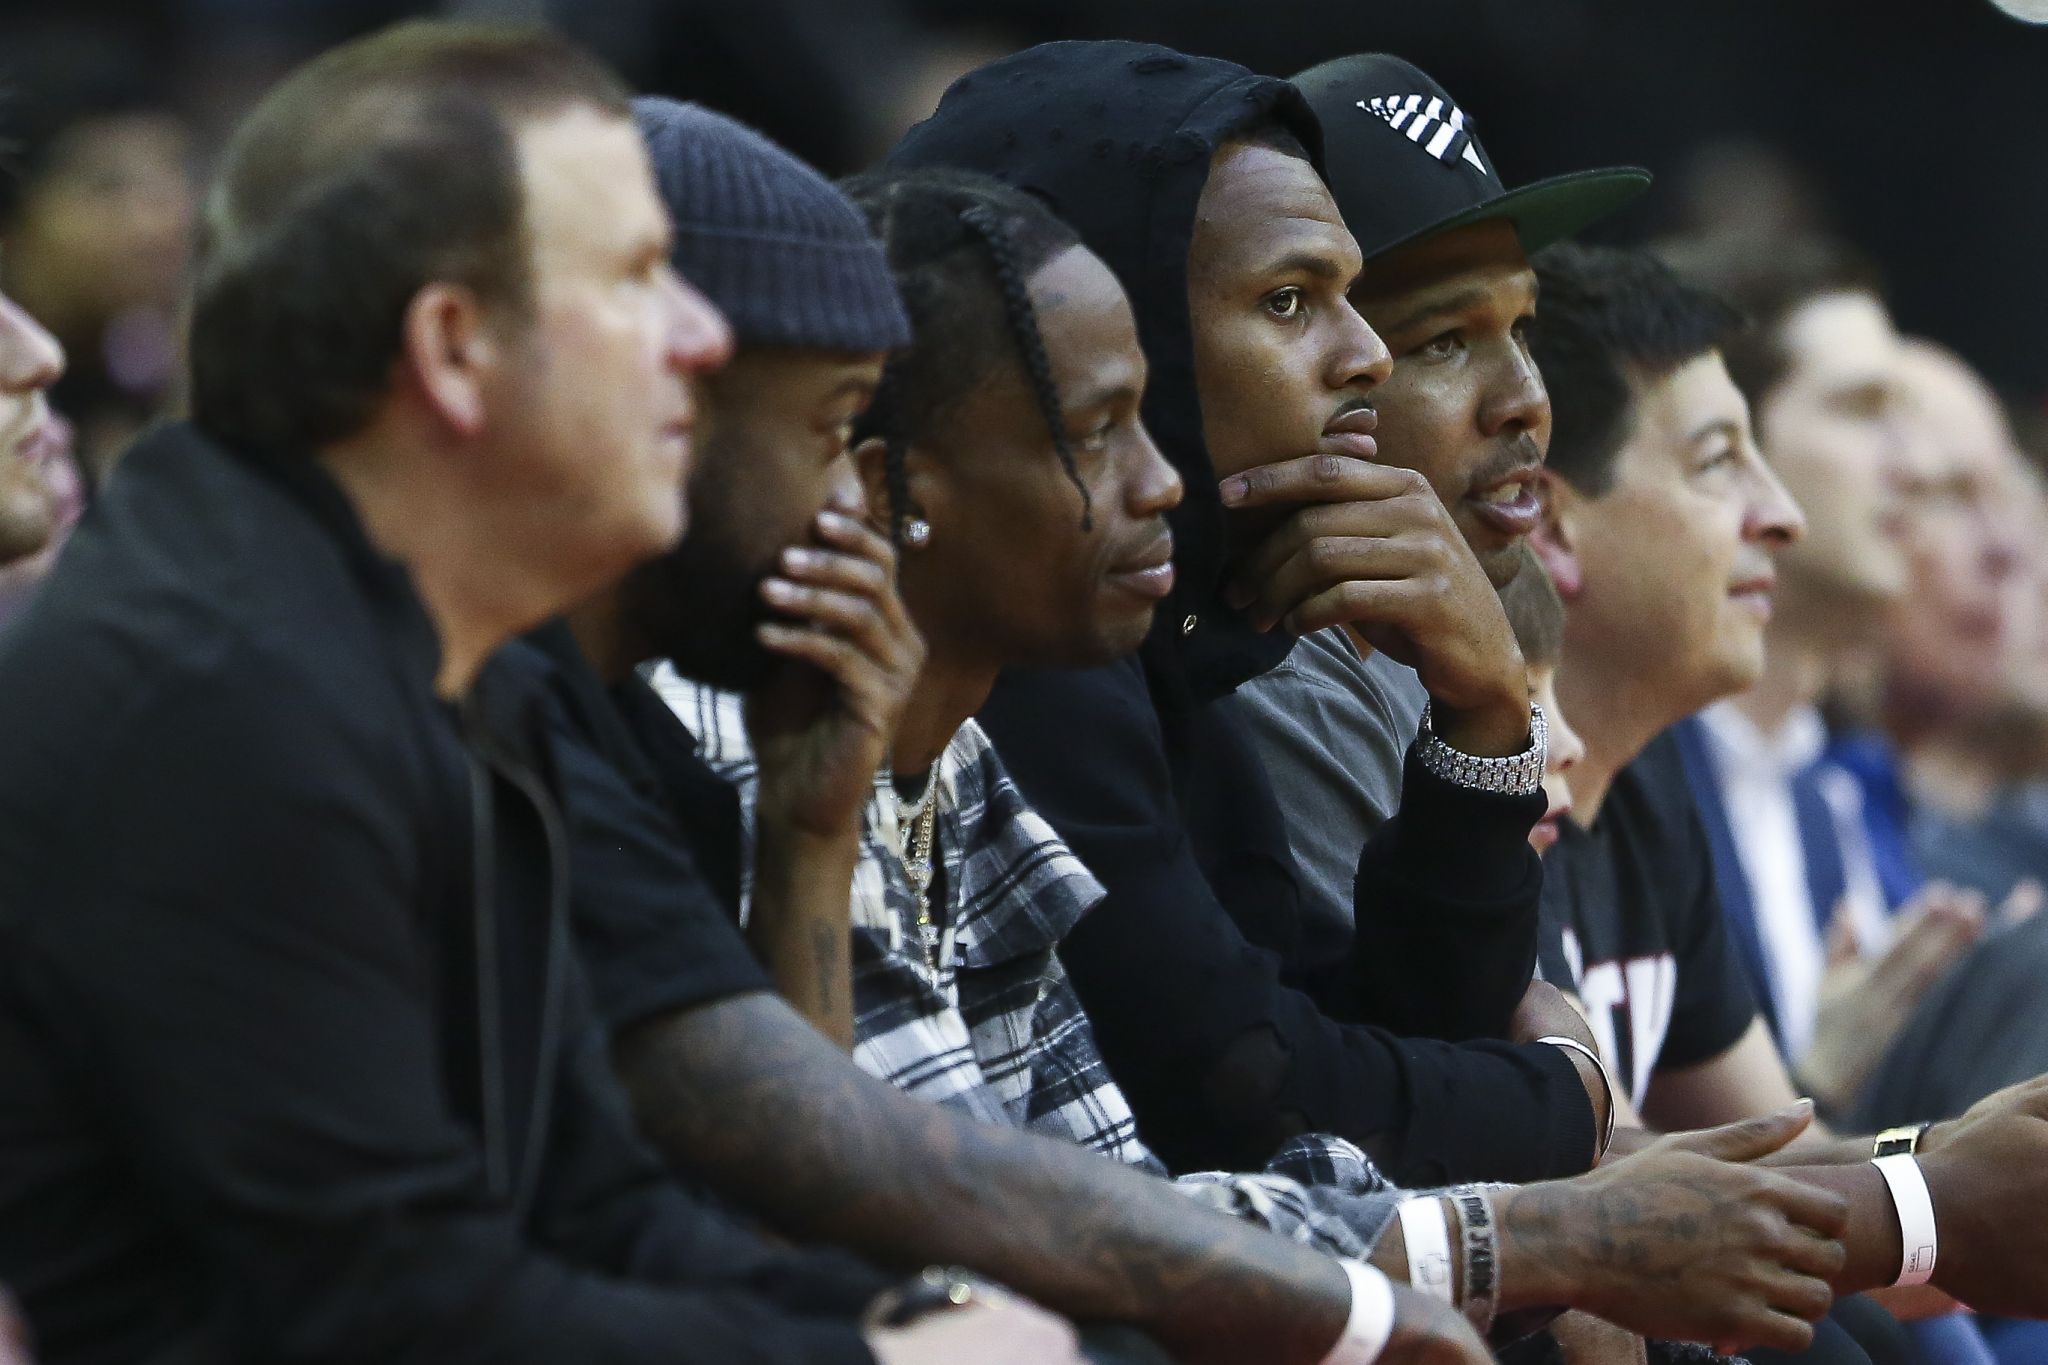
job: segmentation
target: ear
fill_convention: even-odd
[[[885,532],[891,521],[886,470],[887,459],[886,442],[881,436],[870,436],[857,443],[850,453],[863,493],[870,523]]]
[[[499,358],[499,345],[484,306],[470,288],[435,282],[421,289],[410,301],[402,319],[403,359],[424,401],[438,419],[459,436],[473,438],[482,433],[487,421],[487,392]]]
[[[879,436],[871,436],[856,444],[851,453],[863,490],[871,524],[886,533],[893,520],[892,498],[887,475],[887,449],[885,440]],[[904,454],[904,475],[909,494],[907,507],[903,509],[905,516],[926,516],[934,493],[929,460],[914,444]]]
[[[1545,568],[1562,599],[1569,605],[1583,591],[1583,575],[1576,547],[1576,514],[1579,496],[1559,479],[1551,478],[1548,482],[1541,521],[1530,536],[1531,548]]]

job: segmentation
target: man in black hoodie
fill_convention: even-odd
[[[567,940],[562,824],[531,709],[485,662],[500,643],[672,543],[680,531],[695,373],[720,364],[731,344],[722,320],[668,268],[668,230],[622,90],[589,57],[540,34],[424,24],[336,49],[276,88],[236,136],[211,200],[192,320],[192,420],[139,444],[0,653],[0,1123],[0,1275],[19,1295],[47,1365],[141,1362],[792,1362],[1073,1361],[1067,1328],[1021,1305],[864,1332],[857,1321],[885,1277],[845,1257],[780,1249],[686,1196],[644,1154],[594,1036]]]
[[[1320,130],[1296,90],[1228,63],[1127,43],[1051,43],[964,76],[891,156],[899,164],[953,164],[988,172],[1043,196],[1120,275],[1133,299],[1152,376],[1143,416],[1189,489],[1174,518],[1179,582],[1139,660],[1092,671],[1007,675],[980,718],[1024,790],[1110,891],[1063,945],[1063,957],[1150,1143],[1175,1166],[1253,1165],[1289,1134],[1322,1129],[1361,1141],[1399,1180],[1536,1179],[1586,1168],[1607,1098],[1597,1071],[1577,1052],[1538,1043],[1405,1041],[1380,1028],[1479,1016],[1506,1032],[1531,973],[1540,868],[1523,840],[1540,813],[1541,739],[1511,636],[1484,576],[1422,479],[1372,464],[1370,390],[1387,374],[1387,352],[1344,299],[1359,256],[1314,168]],[[1278,960],[1299,958],[1297,897],[1285,827],[1255,752],[1216,700],[1281,658],[1294,633],[1353,619],[1420,670],[1437,706],[1437,735],[1409,758],[1404,811],[1360,862],[1360,934],[1313,1000],[1284,977]],[[1455,919],[1471,951],[1457,963],[1414,962],[1403,926]],[[1584,1033],[1565,1005],[1533,994],[1515,1037]],[[1231,910],[1256,902],[1266,941],[1248,941]]]

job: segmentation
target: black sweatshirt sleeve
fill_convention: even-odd
[[[1546,807],[1544,795],[1509,796],[1461,787],[1429,773],[1412,748],[1405,763],[1400,807],[1363,849],[1356,886],[1356,927],[1348,986],[1370,1021],[1399,1032],[1454,1041],[1502,1036],[1535,971],[1542,864],[1526,838]]]
[[[871,1362],[869,1351],[846,1319],[798,1318],[774,1298],[739,1287],[768,1265],[729,1272],[708,1258],[732,1243],[693,1231],[681,1256],[656,1254],[663,1218],[644,1209],[571,1235],[555,1220],[561,1246],[611,1242],[619,1270],[644,1259],[688,1288],[630,1282],[563,1259],[479,1195],[477,1146],[451,1112],[422,928],[420,794],[407,786],[408,752],[317,703],[320,680],[238,667],[176,685],[127,711],[94,817],[26,936],[35,1016],[92,1091],[128,1159],[218,1295],[216,1326],[227,1355],[276,1361],[438,1365],[669,1362]]]
[[[1006,676],[980,718],[1020,787],[1110,891],[1062,945],[1062,957],[1093,1022],[1106,1060],[1133,1103],[1147,1141],[1176,1169],[1257,1168],[1280,1138],[1301,1131],[1328,1131],[1361,1143],[1403,1184],[1488,1179],[1524,1181],[1583,1171],[1593,1147],[1592,1108],[1571,1062],[1554,1047],[1402,1040],[1381,1029],[1332,1019],[1307,995],[1284,984],[1277,956],[1248,940],[1209,885],[1183,825],[1167,765],[1162,730],[1140,672],[1134,665],[1077,672]],[[1419,872],[1442,850],[1419,846],[1390,851],[1396,873]]]

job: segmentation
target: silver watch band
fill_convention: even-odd
[[[1540,790],[1547,757],[1547,723],[1541,706],[1530,704],[1530,742],[1522,753],[1505,757],[1480,757],[1462,753],[1435,735],[1432,722],[1432,703],[1426,703],[1421,721],[1419,758],[1426,770],[1445,781],[1473,790],[1516,796],[1530,795]]]

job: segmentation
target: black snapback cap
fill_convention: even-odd
[[[1347,225],[1367,260],[1425,237],[1478,222],[1506,220],[1516,227],[1524,252],[1532,254],[1632,202],[1648,188],[1652,177],[1642,168],[1620,167],[1570,173],[1507,191],[1466,115],[1437,82],[1412,64],[1388,54],[1369,53],[1336,58],[1293,76],[1323,128],[1325,179]]]

